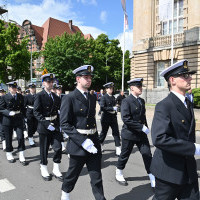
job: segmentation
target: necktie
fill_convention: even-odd
[[[51,104],[53,104],[53,99],[51,95],[51,92],[49,95]]]
[[[142,105],[141,101],[138,96],[137,100],[139,103],[140,108]]]
[[[190,102],[188,98],[186,96],[185,100],[188,110],[190,107]]]
[[[16,95],[17,94],[13,95],[13,97],[16,101],[17,98]]]
[[[84,94],[87,100],[88,100],[88,92],[84,92]]]
[[[186,96],[185,100],[187,107],[187,108],[190,113],[190,116],[192,114],[191,107],[191,102],[190,101]]]

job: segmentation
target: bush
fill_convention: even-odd
[[[200,108],[200,88],[196,88],[192,90],[192,92],[194,96],[194,107]]]

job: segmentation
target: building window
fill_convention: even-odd
[[[173,28],[174,34],[180,33],[183,32],[183,0],[175,0],[174,3],[174,23]],[[168,35],[172,33],[172,20],[168,20],[170,19],[163,21],[162,22],[162,35]]]
[[[160,74],[165,68],[167,64],[168,67],[168,62],[160,61],[156,63],[155,76],[155,86],[156,88],[163,87],[165,86],[165,82],[164,78],[160,76]]]

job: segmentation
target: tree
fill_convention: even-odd
[[[65,90],[70,90],[74,89],[75,84],[75,78],[72,72],[77,67],[87,63],[90,53],[88,46],[87,40],[85,40],[81,33],[78,33],[71,35],[65,33],[61,36],[57,36],[56,38],[49,38],[47,43],[45,44],[45,48],[43,52],[43,55],[45,60],[43,68],[45,68],[50,72],[55,74],[59,82],[59,84],[62,84]]]
[[[15,24],[9,23],[5,24],[1,19],[0,22],[0,82],[1,82],[5,83],[9,81],[8,77],[11,76],[13,80],[20,79],[18,78],[23,78],[27,81],[30,77],[30,72],[29,68],[30,62],[30,54],[27,48],[28,43],[29,39],[25,38],[21,40],[18,38],[19,34],[19,29]]]
[[[93,65],[95,69],[94,71],[93,82],[91,88],[99,91],[105,83],[110,81],[115,82],[116,88],[119,89],[121,88],[122,61],[122,51],[119,45],[119,40],[109,40],[108,36],[104,34],[99,35],[95,40],[91,39],[87,40],[79,33],[71,35],[65,33],[61,36],[58,36],[54,38],[49,38],[42,53],[44,57],[44,63],[43,68],[45,68],[50,72],[55,74],[60,84],[62,84],[65,90],[70,90],[74,89],[75,85],[75,78],[72,72],[74,69],[84,64],[88,64]],[[130,70],[127,68],[130,67],[130,59],[126,55],[126,62],[125,73],[126,77],[125,80],[129,80],[130,74]]]
[[[116,90],[121,89],[122,77],[122,51],[120,47],[119,46],[119,40],[109,40],[108,36],[104,34],[100,34],[94,42],[93,46],[91,48],[92,50],[89,63],[90,63],[95,66],[94,78],[92,87],[97,90],[101,89],[103,84],[107,82],[111,82],[111,81],[115,83],[115,88]],[[126,81],[130,79],[130,66],[129,51],[127,51],[125,55],[125,80]],[[127,84],[125,81],[125,87]]]

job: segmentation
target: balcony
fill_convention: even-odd
[[[164,47],[171,46],[171,35],[166,35],[168,36],[162,36],[150,38],[149,42],[149,46],[150,48],[159,47]],[[184,43],[185,35],[184,33],[179,33],[181,34],[175,34],[174,37],[174,45],[179,45]]]

